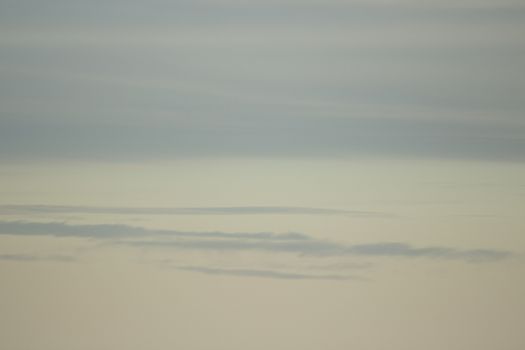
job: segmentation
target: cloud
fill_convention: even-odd
[[[63,223],[52,222],[48,223],[17,221],[0,221],[0,234],[19,235],[29,235],[67,237],[89,238],[106,239],[112,239],[124,237],[137,237],[144,236],[152,232],[139,227],[135,227],[124,225],[113,225],[109,224],[97,225],[70,225]]]
[[[450,247],[437,246],[415,247],[407,243],[393,242],[384,242],[352,245],[330,242],[312,238],[304,241],[260,241],[256,242],[240,240],[205,240],[131,241],[119,242],[127,245],[145,247],[160,247],[164,248],[171,247],[179,249],[213,251],[254,251],[276,253],[293,253],[305,256],[330,257],[360,256],[371,257],[381,257],[426,258],[448,260],[461,260],[469,262],[486,262],[502,260],[511,257],[512,253],[507,251],[484,249],[471,249],[463,250]]]
[[[270,270],[248,269],[234,269],[214,268],[195,266],[177,266],[176,269],[213,275],[225,275],[229,276],[252,277],[274,278],[279,279],[306,280],[304,279],[329,280],[342,280],[357,279],[356,277],[341,275],[320,275],[286,272],[282,272]]]
[[[408,244],[395,242],[388,242],[384,243],[362,244],[348,247],[346,251],[350,254],[373,256],[394,256],[417,257],[426,257],[444,259],[459,259],[473,262],[494,261],[510,257],[512,254],[506,251],[483,249],[461,250],[449,247],[433,246],[429,247],[415,248]]]
[[[342,210],[321,208],[299,207],[265,206],[248,206],[226,207],[197,207],[177,208],[155,207],[101,207],[79,206],[34,205],[0,205],[0,215],[23,214],[66,214],[73,213],[96,214],[118,214],[141,215],[346,215],[354,217],[379,217],[388,216],[388,214],[379,212],[350,210]]]
[[[214,238],[219,239],[228,238],[232,239],[261,240],[307,240],[311,238],[305,234],[292,232],[279,234],[268,232],[242,233],[235,232],[231,233],[221,232],[190,232],[170,230],[156,230],[133,226],[112,224],[86,225],[72,225],[64,223],[51,222],[45,223],[37,222],[15,221],[0,221],[0,234],[17,235],[38,235],[64,237],[91,238],[98,239],[143,238],[147,237],[196,238]]]
[[[24,254],[0,254],[0,260],[15,261],[31,262],[40,261],[47,261],[68,262],[76,260],[73,256],[56,254],[50,255],[46,255]]]
[[[301,233],[284,233],[280,234],[268,232],[249,233],[205,232],[190,232],[170,230],[156,230],[124,225],[71,225],[63,223],[47,223],[0,221],[0,234],[21,235],[42,235],[62,237],[74,237],[107,240],[115,244],[137,247],[168,248],[187,250],[229,252],[247,251],[273,253],[287,253],[317,257],[346,257],[344,256],[423,258],[449,260],[460,260],[470,262],[490,262],[509,258],[514,255],[509,251],[486,249],[460,249],[443,246],[433,246],[415,247],[407,243],[399,242],[379,242],[364,244],[350,244],[326,241]]]

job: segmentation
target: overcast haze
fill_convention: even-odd
[[[522,350],[525,346],[522,328],[525,323],[525,219],[525,2],[517,0],[346,0],[254,0],[130,1],[0,0],[0,348],[12,350],[165,350],[317,349],[396,350]]]

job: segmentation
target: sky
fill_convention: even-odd
[[[461,350],[524,349],[525,310],[525,220],[525,2],[517,0],[297,0],[77,1],[0,0],[0,348],[19,350],[135,350],[148,349],[229,350],[254,349]]]

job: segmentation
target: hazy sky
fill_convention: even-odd
[[[143,349],[232,350],[250,349],[331,350],[522,350],[525,346],[525,258],[525,6],[521,0],[323,0],[223,0],[153,1],[0,0],[0,348],[12,350],[139,350]]]

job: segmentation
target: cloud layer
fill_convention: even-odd
[[[220,275],[244,277],[257,277],[281,279],[302,280],[314,279],[315,280],[342,280],[359,279],[355,277],[344,275],[330,275],[326,274],[320,275],[273,271],[271,270],[247,269],[231,269],[215,268],[195,266],[180,266],[176,269],[212,275]]]
[[[0,260],[9,261],[34,262],[49,261],[54,262],[52,261],[59,262],[68,262],[75,261],[75,258],[73,256],[57,254],[50,255],[30,254],[0,254]]]
[[[9,235],[36,235],[85,238],[103,240],[116,244],[137,247],[162,248],[169,248],[183,250],[226,252],[240,252],[245,251],[271,253],[287,253],[301,256],[320,257],[357,257],[424,258],[450,260],[458,260],[470,262],[486,262],[502,260],[511,257],[512,253],[507,251],[488,249],[460,249],[443,246],[433,246],[415,247],[407,243],[399,242],[377,242],[366,244],[351,244],[332,242],[320,239],[301,233],[284,233],[280,234],[267,232],[253,233],[201,232],[187,232],[171,230],[154,230],[124,225],[70,225],[62,223],[45,223],[0,221],[0,234]]]
[[[266,206],[210,207],[195,207],[181,208],[153,207],[101,207],[79,206],[34,205],[0,205],[0,215],[43,214],[67,214],[71,213],[94,214],[117,214],[140,215],[345,215],[355,217],[378,217],[389,216],[385,213],[369,211],[347,210],[342,210],[322,208],[300,207]]]

